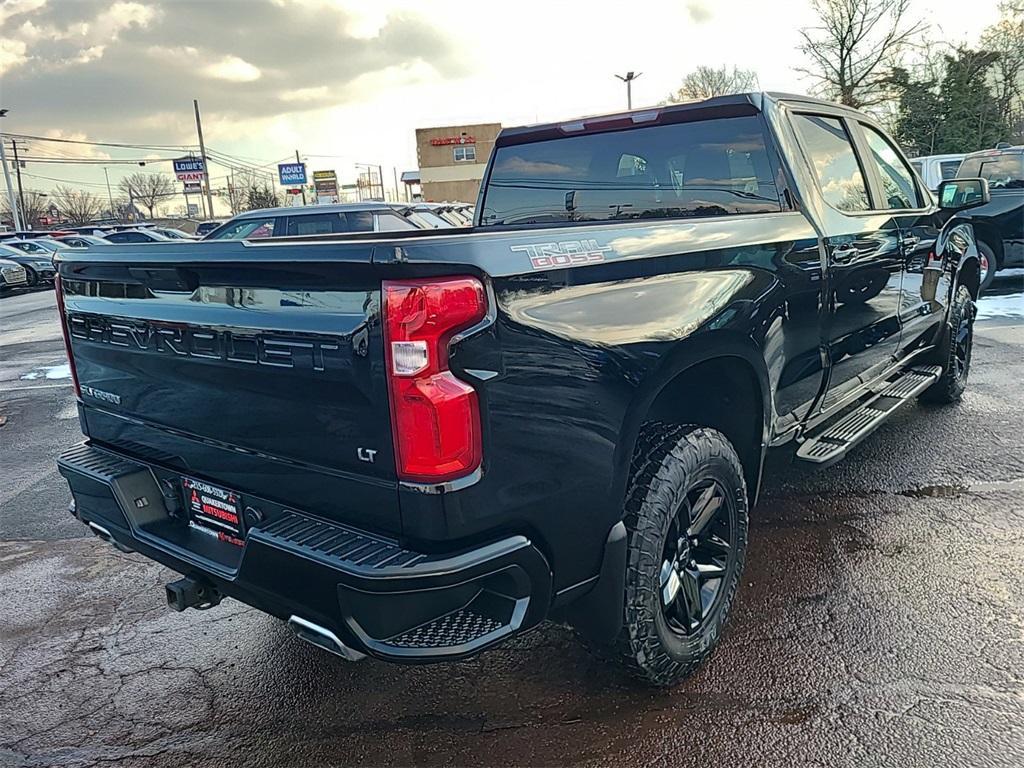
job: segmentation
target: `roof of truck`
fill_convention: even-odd
[[[555,122],[534,124],[501,129],[496,145],[521,143],[525,140],[533,140],[564,135],[592,126],[605,129],[660,122],[675,122],[667,117],[694,112],[707,112],[709,117],[714,117],[717,111],[724,116],[762,111],[765,102],[778,102],[797,103],[821,106],[848,111],[852,114],[861,114],[853,108],[833,102],[805,95],[759,91],[717,97],[692,102],[652,106],[620,112],[571,118]]]

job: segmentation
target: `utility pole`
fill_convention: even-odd
[[[307,203],[305,187],[305,184],[300,184],[300,186],[302,197],[303,205],[304,207]],[[302,163],[300,156],[299,150],[297,148],[295,152],[296,161],[299,165]]]
[[[12,138],[11,140],[17,180],[18,194],[22,217],[26,216],[27,207],[26,207],[22,183],[21,173],[20,172],[21,168],[16,140]],[[30,229],[32,222],[24,221],[25,229]]]
[[[15,195],[6,156],[5,143],[1,135],[0,137],[0,164],[2,164],[7,188],[9,205],[15,230],[20,230],[24,228],[21,223],[18,204]],[[6,113],[6,110],[1,111]]]
[[[629,70],[625,76],[615,75],[615,76],[626,84],[627,92],[627,108],[632,111],[631,83],[643,74]]]
[[[400,201],[400,196],[399,192],[398,179],[397,169],[394,165],[393,168],[394,185],[395,193],[395,201],[396,203]]]
[[[209,218],[212,218],[213,212],[213,207],[212,194],[210,186],[210,170],[206,154],[201,122],[198,100],[193,100],[196,124],[201,156],[203,163],[206,181],[206,199],[208,204],[209,214]]]
[[[106,166],[103,167],[108,193],[108,198],[110,213],[110,215],[113,219],[114,215],[114,207],[108,172],[108,170]]]

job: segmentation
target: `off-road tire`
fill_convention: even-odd
[[[644,424],[634,455],[625,505],[625,523],[628,532],[623,627],[609,651],[633,674],[655,686],[672,686],[691,674],[715,649],[741,577],[747,542],[748,501],[742,466],[734,448],[721,432],[693,425]],[[728,571],[719,588],[720,593],[700,627],[687,637],[674,632],[663,615],[660,573],[666,537],[680,504],[691,489],[712,478],[732,500],[731,510],[735,510],[735,544],[730,553]]]
[[[973,341],[973,326],[975,307],[973,299],[968,289],[959,284],[954,292],[949,317],[949,322],[942,332],[942,338],[936,350],[935,362],[943,367],[941,377],[920,395],[920,400],[930,403],[949,404],[959,401],[966,387],[971,361]],[[966,360],[963,359],[964,352],[962,348],[960,335],[966,328]]]

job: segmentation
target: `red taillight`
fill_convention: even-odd
[[[472,386],[454,376],[448,368],[448,344],[454,334],[481,321],[486,316],[486,298],[482,284],[473,277],[384,281],[385,350],[390,391],[396,465],[400,479],[419,482],[442,482],[469,474],[480,466],[482,458],[482,441],[478,397]]]
[[[72,353],[69,329],[65,309],[63,291],[61,279],[59,273],[55,277],[55,290],[56,300],[59,317],[66,353],[68,360],[75,393],[77,398],[81,400],[81,392],[75,362]]]

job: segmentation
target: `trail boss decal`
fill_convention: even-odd
[[[605,261],[605,254],[613,249],[609,246],[599,246],[596,239],[586,239],[510,246],[510,250],[517,252],[525,252],[530,259],[533,269],[548,269],[569,267]]]

